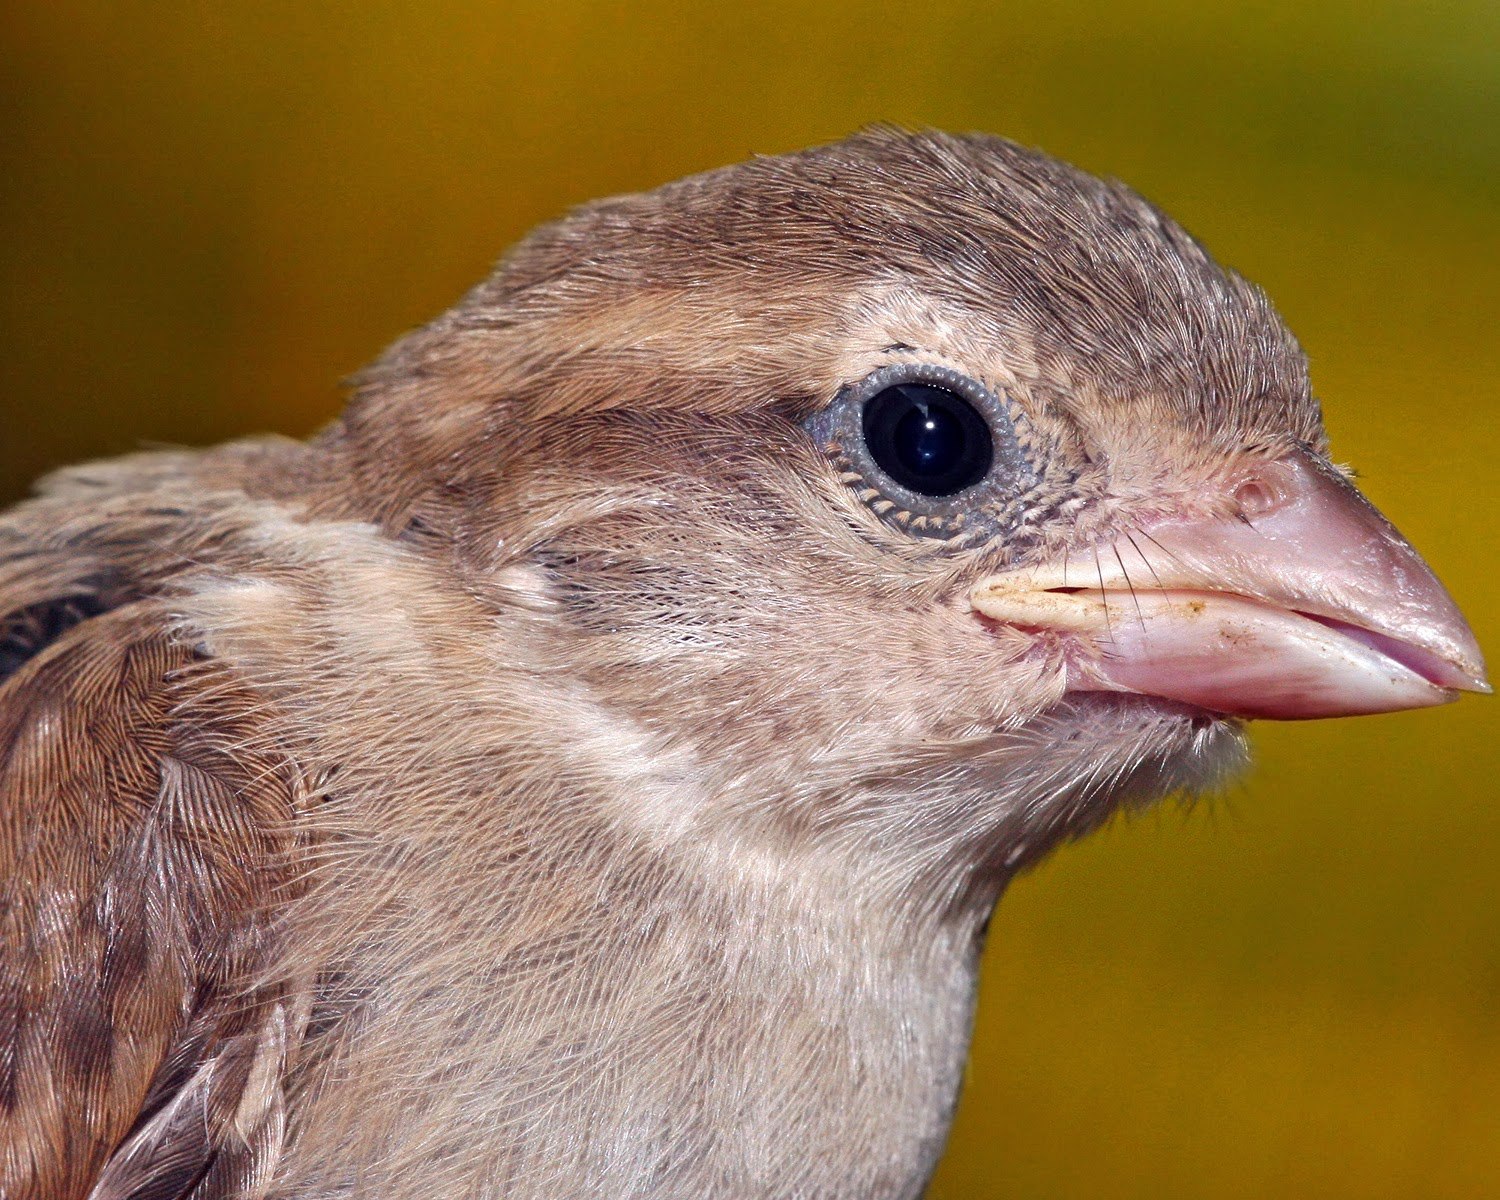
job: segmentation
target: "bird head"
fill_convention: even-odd
[[[952,896],[1012,869],[1123,804],[1211,786],[1243,758],[1243,719],[1321,717],[1432,705],[1484,686],[1480,652],[1452,601],[1415,552],[1334,467],[1302,353],[1260,289],[1215,263],[1196,241],[1136,193],[1000,139],[877,130],[801,154],[766,158],[587,207],[533,234],[452,311],[401,341],[365,374],[336,436],[347,449],[358,510],[446,566],[525,650],[532,685],[578,688],[577,724],[558,733],[605,749],[642,830],[672,840],[730,828],[772,852],[790,845],[857,852],[896,888]]]

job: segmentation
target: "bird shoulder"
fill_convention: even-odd
[[[11,517],[0,530],[0,1195],[16,1199],[251,1196],[278,1154],[284,1129],[283,1070],[306,1017],[289,987],[268,970],[277,937],[277,909],[296,888],[297,808],[303,790],[295,766],[260,734],[262,703],[178,629],[166,601],[132,585],[99,539],[30,538],[24,518]]]

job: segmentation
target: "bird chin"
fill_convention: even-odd
[[[1094,718],[1110,713],[1134,713],[1137,719],[1187,721],[1199,730],[1212,726],[1241,727],[1244,723],[1235,718],[1195,705],[1174,699],[1146,694],[1069,689],[1058,707],[1076,709]]]
[[[993,730],[980,748],[971,743],[963,761],[930,759],[921,766],[937,790],[956,793],[961,802],[935,800],[931,809],[955,813],[962,823],[945,849],[944,868],[961,863],[972,886],[953,892],[959,909],[987,912],[1011,878],[1045,858],[1060,843],[1086,835],[1121,811],[1138,811],[1171,796],[1193,799],[1222,789],[1249,761],[1244,723],[1183,702],[1144,695],[1098,692],[1069,692],[1027,721]]]
[[[1144,756],[1153,760],[1161,775],[1155,799],[1174,792],[1201,794],[1219,789],[1247,766],[1248,744],[1245,721],[1178,700],[1146,694],[1069,690],[1049,714],[1055,719],[1089,730],[1097,752],[1116,750],[1109,758],[1118,764]]]
[[[1244,722],[1178,701],[1147,695],[1099,692],[1069,692],[1029,727],[1034,753],[1032,768],[1052,780],[1071,778],[1074,785],[1056,790],[1053,799],[1035,809],[1043,836],[1032,841],[1039,853],[1060,841],[1086,833],[1120,810],[1139,810],[1172,795],[1193,799],[1219,791],[1245,768],[1250,757]]]

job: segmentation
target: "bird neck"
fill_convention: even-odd
[[[958,1088],[971,1022],[980,923],[972,918],[927,920],[868,901],[855,875],[739,855],[732,845],[652,852],[597,828],[539,841],[531,830],[520,856],[487,865],[455,845],[453,863],[430,859],[405,879],[401,911],[385,913],[379,946],[366,942],[344,966],[344,978],[381,980],[328,1088],[326,1109],[303,1112],[302,1161],[348,1163],[349,1117],[358,1114],[360,1144],[377,1146],[379,1162],[412,1165],[385,1180],[382,1196],[432,1195],[431,1155],[442,1145],[463,1147],[445,1167],[448,1194],[532,1195],[905,1197],[918,1194],[941,1150]]]
[[[307,898],[288,914],[287,973],[320,980],[286,1173],[286,1194],[533,1196],[905,1197],[919,1193],[945,1137],[969,1035],[984,894],[944,904],[911,873],[911,836],[877,819],[858,835],[828,838],[765,816],[796,800],[739,787],[605,707],[531,650],[521,630],[496,636],[496,619],[365,526],[289,526],[283,535],[292,569],[194,591],[181,605],[207,648],[267,696],[267,717],[313,778],[331,781],[328,798],[306,815],[316,865]]]

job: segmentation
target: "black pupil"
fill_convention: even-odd
[[[989,472],[993,459],[993,440],[987,423],[981,414],[961,396],[942,388],[922,383],[903,383],[884,389],[865,402],[862,421],[866,445],[875,463],[902,487],[927,497],[950,496],[976,484]]]

